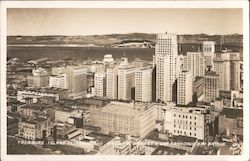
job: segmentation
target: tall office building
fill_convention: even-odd
[[[214,60],[214,70],[219,76],[219,87],[218,85],[219,90],[230,90],[230,60],[229,60],[230,58],[228,54],[227,53],[228,57],[226,58],[225,56],[227,55],[224,55],[224,58],[220,56],[218,55],[220,54],[216,54],[216,56]]]
[[[184,61],[183,65],[184,70],[191,71],[192,73],[193,79],[195,79],[195,77],[204,77],[205,69],[206,68],[204,55],[203,54],[202,52],[187,52],[187,54],[188,55],[184,56]]]
[[[66,74],[67,81],[66,85],[69,91],[69,96],[74,99],[83,97],[87,92],[87,68],[84,66],[61,66],[63,67],[59,67],[52,69],[52,74]]]
[[[95,92],[95,96],[100,97],[105,97],[106,95],[106,75],[103,73],[95,73],[94,82]]]
[[[135,99],[136,101],[149,102],[152,100],[152,69],[149,67],[144,67],[146,68],[141,68],[136,71],[135,76]]]
[[[212,71],[209,71],[205,73],[204,80],[204,102],[206,102],[210,103],[210,102],[215,100],[219,95],[219,82],[218,78],[219,80],[219,75]]]
[[[155,102],[156,100],[156,69],[155,65],[153,65],[152,74],[152,101]]]
[[[241,88],[241,66],[240,57],[240,53],[236,52],[230,52],[230,84],[231,90],[240,90]]]
[[[118,81],[118,76],[117,69],[116,67],[114,68],[107,68],[106,75],[106,97],[112,99],[117,99]]]
[[[213,62],[215,50],[215,42],[213,41],[204,41],[202,46],[203,50],[203,52],[205,59],[205,63],[208,68],[209,66],[212,71],[213,69]]]
[[[239,53],[231,52],[223,52],[221,53],[216,53],[216,56],[214,60],[214,70],[218,75],[219,73],[219,89],[222,90],[240,90],[240,62]]]
[[[186,105],[191,102],[192,102],[192,95],[193,97],[192,90],[193,90],[192,83],[192,75],[191,71],[183,71],[182,74],[181,72],[177,81],[177,104],[182,105]]]
[[[121,62],[118,68],[118,99],[127,100],[131,100],[133,95],[132,91],[135,86],[135,67],[131,66],[128,62],[128,58],[123,58],[122,57]]]
[[[75,99],[76,98],[80,98],[84,96],[87,92],[87,70],[86,68],[82,68],[80,67],[73,70],[72,89],[72,91]]]
[[[174,90],[174,86],[176,82],[177,75],[176,70],[178,51],[177,39],[177,35],[175,34],[171,34],[165,33],[167,34],[158,34],[157,37],[157,41],[155,49],[155,55],[156,75],[156,99],[159,100],[166,102],[174,100],[173,95],[177,95],[173,92],[177,92]]]
[[[231,61],[230,64],[230,77],[231,81],[230,79],[230,84],[231,90],[240,90],[241,88],[240,72],[240,61]]]

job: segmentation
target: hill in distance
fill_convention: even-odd
[[[113,45],[129,43],[142,43],[146,42],[154,46],[156,42],[156,34],[140,33],[130,33],[126,34],[117,34],[99,35],[77,36],[50,35],[40,36],[7,36],[7,44],[10,45],[36,44],[65,44],[63,45],[71,44],[82,45],[91,44],[99,46],[112,47]],[[236,34],[224,35],[215,35],[199,34],[194,35],[178,35],[178,43],[183,44],[196,43],[200,43],[203,41],[215,41],[216,44],[221,44],[235,46],[243,46],[243,35]]]

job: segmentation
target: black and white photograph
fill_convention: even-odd
[[[44,156],[65,157],[73,156],[76,160],[91,157],[103,158],[112,156],[117,159],[122,156],[131,157],[149,157],[153,160],[167,160],[171,157],[192,158],[198,159],[203,157],[223,160],[223,156],[237,160],[242,159],[249,159],[249,91],[249,61],[249,35],[245,34],[246,28],[245,21],[248,2],[245,1],[234,7],[235,3],[216,6],[216,3],[209,3],[207,8],[201,5],[183,5],[174,7],[163,1],[158,4],[138,2],[130,6],[125,1],[113,6],[104,2],[94,8],[91,2],[87,2],[87,7],[82,4],[71,7],[61,7],[50,5],[41,7],[34,2],[27,6],[15,5],[5,8],[5,34],[1,36],[2,42],[6,42],[5,47],[0,49],[6,54],[1,54],[1,122],[1,157],[4,156],[3,161],[9,156],[42,156],[37,160],[47,160]]]

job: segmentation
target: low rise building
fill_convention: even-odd
[[[231,137],[235,135],[243,137],[243,109],[225,108],[224,108],[222,112],[221,112],[219,116],[218,123],[219,134],[224,134],[228,137]]]
[[[50,89],[52,87],[65,89],[69,88],[67,86],[67,75],[65,74],[61,74],[59,75],[54,75],[49,77],[49,85]]]
[[[36,103],[38,104],[30,104],[19,106],[17,108],[17,113],[19,113],[22,117],[31,118],[40,117],[38,116],[42,117],[47,118],[47,117],[52,118],[54,117],[54,112],[55,114],[53,107],[52,109],[51,105],[46,104],[42,104]]]
[[[165,111],[164,130],[174,135],[178,135],[192,137],[196,138],[200,140],[206,140],[207,139],[209,130],[207,124],[208,126],[209,118],[209,112],[208,110],[204,108],[194,107],[173,107]]]
[[[79,118],[82,117],[82,113],[83,113],[82,111],[77,109],[63,108],[57,108],[55,111],[55,122],[67,123],[65,122],[67,122],[73,117]]]
[[[93,126],[101,127],[101,131],[104,133],[127,134],[133,136],[138,136],[142,138],[144,137],[155,128],[156,122],[156,109],[150,104],[142,103],[138,103],[130,102],[132,103],[122,102],[116,102],[114,101],[101,108],[91,108],[90,111],[90,121]]]
[[[54,98],[55,101],[59,101],[60,99],[64,99],[68,97],[68,91],[66,89],[52,88],[27,88],[29,89],[19,90],[17,93],[17,101],[19,101],[25,103],[26,103],[26,98],[33,98],[32,103],[37,103],[39,98],[45,96]]]
[[[46,137],[47,137],[51,134],[50,121],[51,121],[50,119],[40,118],[34,118],[36,119],[24,120],[20,121],[19,125],[18,134],[21,137],[29,140],[42,139],[44,135]]]

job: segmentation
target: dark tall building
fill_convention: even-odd
[[[156,67],[154,67],[152,73],[152,101],[155,102],[156,100]]]
[[[135,87],[132,87],[131,90],[131,100],[135,100]]]

